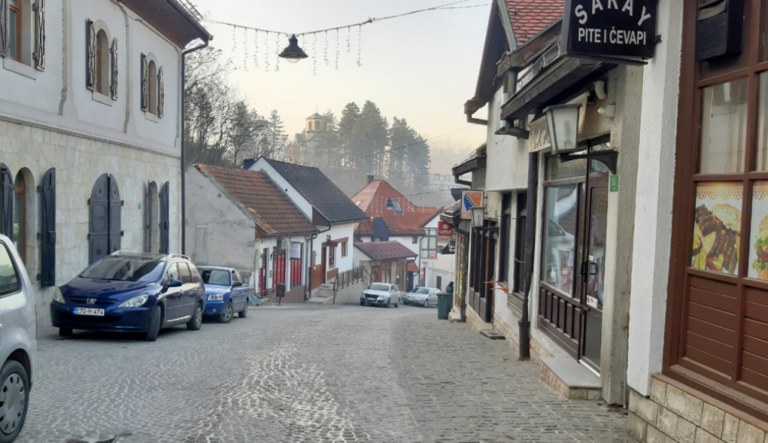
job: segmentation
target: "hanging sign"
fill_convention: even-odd
[[[483,198],[484,196],[483,191],[462,191],[461,215],[461,219],[468,220],[472,220],[471,209],[477,207],[482,207],[483,203]]]
[[[618,63],[636,61],[654,57],[657,15],[657,0],[565,0],[561,42],[562,55],[574,57],[583,56],[604,59],[610,58]]]
[[[441,238],[452,238],[453,236],[453,228],[452,224],[440,221],[438,225],[438,237]]]

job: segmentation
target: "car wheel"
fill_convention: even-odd
[[[390,308],[391,306],[391,298],[389,298],[387,299],[386,308]]]
[[[72,337],[73,335],[73,329],[69,328],[59,328],[59,335],[62,337]]]
[[[246,300],[243,310],[238,313],[238,314],[240,318],[246,318],[248,310],[249,302]]]
[[[365,303],[362,301],[360,301],[360,306],[365,306]]]
[[[191,320],[187,324],[187,329],[195,331],[200,329],[202,325],[202,317],[203,317],[201,305],[198,304]]]
[[[233,307],[231,301],[230,301],[225,309],[224,313],[219,316],[218,319],[220,323],[229,323],[232,319],[234,314]]]
[[[5,363],[0,371],[0,411],[0,415],[3,419],[0,422],[0,442],[5,443],[9,443],[15,440],[22,428],[26,417],[28,406],[28,402],[29,382],[27,373],[24,367],[18,361],[10,360]]]
[[[161,318],[162,314],[160,306],[155,306],[150,317],[149,328],[144,338],[147,341],[153,342],[157,340],[159,334],[161,323]]]
[[[422,305],[426,308],[430,307],[429,306],[429,302],[428,299],[425,299],[424,301],[424,305]]]

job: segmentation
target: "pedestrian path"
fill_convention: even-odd
[[[392,357],[399,381],[424,442],[500,442],[504,441],[557,442],[583,441],[598,442],[624,442],[626,420],[621,408],[611,408],[593,401],[564,399],[540,380],[538,368],[533,362],[520,362],[510,350],[506,341],[489,339],[471,331],[467,324],[437,321],[434,314],[412,316],[396,319],[393,325]]]

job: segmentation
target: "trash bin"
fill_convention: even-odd
[[[447,320],[451,309],[451,303],[452,295],[447,293],[438,293],[438,319],[443,320]]]

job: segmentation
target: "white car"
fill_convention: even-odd
[[[397,308],[400,302],[401,294],[397,286],[389,283],[371,283],[362,293],[360,299],[360,305],[363,306],[367,304],[384,306],[388,307],[393,305]]]
[[[0,442],[13,442],[22,429],[27,413],[29,397],[37,356],[37,319],[33,288],[25,268],[12,242],[8,237],[0,235],[0,364],[0,400]]]
[[[425,307],[437,305],[439,289],[426,287],[421,287],[416,289],[412,292],[407,294],[404,299],[404,304],[417,305]]]

